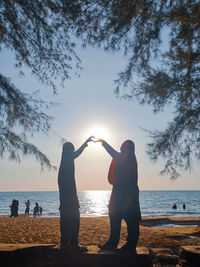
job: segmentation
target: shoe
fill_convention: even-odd
[[[137,252],[136,253],[136,248],[131,247],[127,242],[126,244],[119,249],[118,248],[118,253],[132,253],[136,254]]]
[[[69,248],[74,252],[80,252],[81,253],[88,252],[88,251],[87,247],[79,244],[78,245],[72,246]]]
[[[108,251],[116,251],[117,249],[117,247],[113,245],[110,245],[107,243],[103,245],[99,245],[97,246],[101,249],[99,250]]]

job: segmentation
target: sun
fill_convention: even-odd
[[[96,126],[95,127],[90,129],[88,132],[88,137],[90,136],[94,136],[94,140],[96,140],[100,138],[103,139],[107,140],[109,138],[109,134],[108,133],[104,127]]]

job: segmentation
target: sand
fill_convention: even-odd
[[[158,218],[152,218],[144,217],[140,227],[140,235],[138,245],[139,246],[151,248],[166,248],[177,249],[181,246],[186,246],[190,245],[195,246],[200,246],[200,218],[170,218],[166,217]],[[0,217],[0,250],[4,250],[2,249],[12,243],[12,246],[22,244],[50,244],[59,245],[60,241],[59,217],[39,217],[35,218],[31,217],[27,218],[21,216],[16,218]],[[109,217],[81,217],[80,231],[79,238],[79,242],[84,245],[91,245],[103,244],[107,239],[109,235]],[[119,247],[123,245],[126,241],[126,225],[123,221],[122,226],[121,235]],[[170,225],[170,227],[160,227],[163,225]]]

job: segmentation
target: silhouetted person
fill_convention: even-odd
[[[61,248],[69,248],[79,252],[86,252],[87,248],[78,244],[78,240],[80,221],[79,202],[78,200],[76,186],[74,172],[74,161],[83,151],[87,145],[88,142],[92,141],[90,136],[83,144],[79,149],[75,151],[73,144],[69,142],[67,142],[63,145],[62,156],[58,176],[59,195],[60,201],[60,220],[61,242]]]
[[[10,210],[10,217],[11,217],[15,216],[13,214],[13,210],[12,206],[13,208],[13,203],[14,199],[11,204],[10,206],[9,204]]]
[[[18,217],[18,211],[19,201],[14,199],[13,198],[12,204],[10,206],[11,213],[10,217]]]
[[[36,201],[35,204],[35,206],[33,212],[34,217],[39,216],[39,205]]]
[[[136,248],[139,236],[139,224],[141,220],[141,215],[139,203],[138,173],[137,168],[137,162],[135,154],[135,147],[133,142],[129,140],[125,141],[120,148],[121,152],[118,152],[111,147],[108,143],[101,139],[99,139],[103,146],[113,159],[109,171],[108,176],[108,180],[113,186],[109,206],[110,230],[110,236],[107,242],[103,245],[99,245],[100,250],[116,250],[119,242],[120,237],[121,223],[123,218],[127,225],[127,229],[128,235],[126,244],[118,252],[136,252]]]
[[[172,209],[177,209],[177,206],[175,202],[174,205],[173,204]]]
[[[15,199],[13,199],[11,205],[9,206],[10,208],[10,213],[11,211],[10,217],[14,217],[14,207]]]
[[[30,206],[30,200],[27,200],[25,203],[26,207],[25,212],[25,216],[28,216],[29,218]]]
[[[42,209],[41,205],[39,208],[39,213],[41,217],[42,215],[43,207]]]
[[[16,206],[15,213],[16,217],[18,217],[19,203],[18,199],[17,201],[16,199]]]
[[[184,202],[183,204],[183,210],[187,209],[186,208],[186,206]]]

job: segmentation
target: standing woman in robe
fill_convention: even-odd
[[[92,137],[89,137],[83,144],[79,149],[75,151],[73,144],[69,142],[64,143],[62,152],[62,156],[58,176],[59,195],[60,201],[60,221],[61,243],[61,248],[69,248],[79,252],[87,252],[87,247],[82,246],[78,244],[78,240],[80,221],[80,215],[79,208],[80,208],[78,199],[77,194],[75,179],[74,161],[83,151],[87,147],[87,143],[90,142]]]
[[[139,236],[139,224],[141,220],[141,215],[139,203],[138,173],[137,166],[137,162],[135,154],[135,147],[134,143],[130,140],[125,141],[120,148],[121,152],[118,152],[109,145],[108,143],[101,139],[97,140],[101,142],[106,151],[110,154],[113,159],[110,166],[108,177],[108,181],[113,185],[109,206],[110,230],[110,236],[107,242],[103,245],[99,245],[100,250],[116,250],[118,245],[120,236],[121,224],[122,219],[124,219],[127,225],[127,241],[123,247],[118,252],[136,252],[136,248]]]

